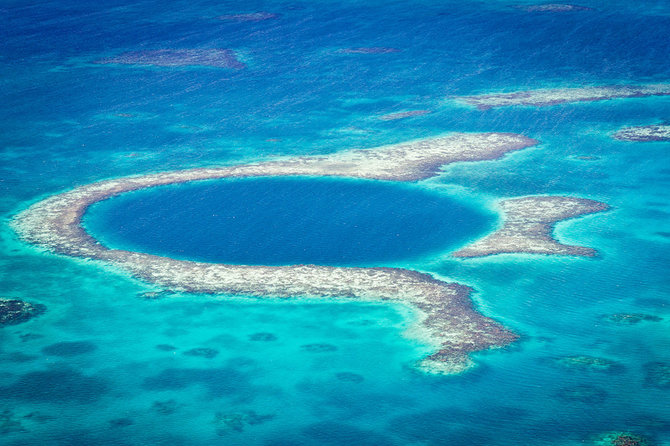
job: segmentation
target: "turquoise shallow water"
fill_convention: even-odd
[[[624,430],[647,436],[656,444],[670,444],[670,416],[667,381],[658,380],[659,364],[670,364],[668,219],[669,143],[626,143],[608,137],[621,126],[654,124],[670,118],[670,98],[659,97],[564,105],[539,109],[518,107],[479,111],[453,103],[451,95],[547,87],[670,81],[669,46],[670,12],[667,2],[585,1],[593,10],[559,14],[527,13],[510,5],[523,2],[184,2],[80,2],[75,6],[56,2],[5,2],[0,6],[2,109],[0,205],[4,217],[0,235],[0,295],[46,304],[47,313],[27,323],[0,329],[0,443],[14,445],[50,444],[439,445],[580,445],[602,431]],[[521,334],[521,340],[506,350],[476,354],[477,368],[454,378],[423,375],[411,367],[428,349],[402,334],[414,315],[400,304],[249,299],[242,296],[161,295],[161,299],[141,298],[154,288],[99,263],[48,255],[20,242],[7,224],[15,213],[43,197],[93,181],[133,174],[262,160],[272,156],[325,154],[354,147],[369,147],[442,134],[449,131],[510,131],[539,139],[541,144],[492,162],[454,164],[420,187],[465,201],[487,213],[497,198],[540,193],[587,197],[609,203],[613,210],[557,225],[560,240],[595,247],[601,255],[593,259],[516,255],[457,261],[440,248],[412,258],[397,257],[388,264],[427,272],[474,287],[477,308]],[[247,67],[241,70],[190,67],[168,68],[96,65],[92,61],[132,49],[233,48]],[[562,366],[557,357],[589,355],[615,362],[608,372]],[[276,12],[280,17],[258,22],[217,21],[216,16],[255,11]],[[647,314],[663,320],[618,325],[606,316],[625,313]],[[431,114],[395,121],[378,120],[382,114],[415,109],[432,110]],[[337,52],[350,47],[391,47],[401,51],[375,54]]]

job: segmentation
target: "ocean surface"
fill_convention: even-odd
[[[445,193],[431,192],[414,185],[366,180],[288,177],[238,180],[199,181],[194,183],[151,188],[125,194],[97,203],[85,214],[84,225],[89,233],[108,247],[161,255],[167,257],[216,263],[265,265],[309,264],[343,266],[373,266],[438,254],[446,250],[453,250],[468,241],[480,237],[495,228],[496,217],[449,198]]]
[[[15,445],[453,445],[589,445],[602,432],[625,431],[644,436],[655,445],[670,445],[670,199],[670,143],[617,142],[609,135],[624,126],[656,124],[670,120],[670,97],[638,98],[537,108],[511,107],[480,111],[455,102],[453,96],[527,89],[670,82],[670,3],[664,1],[580,0],[589,10],[531,12],[515,6],[533,4],[523,0],[499,1],[154,1],[3,1],[0,7],[0,296],[44,304],[48,311],[27,323],[0,328],[0,444]],[[102,263],[53,255],[23,243],[8,225],[13,215],[47,196],[98,180],[179,169],[257,162],[280,156],[326,154],[442,135],[451,132],[501,131],[521,133],[542,143],[495,161],[451,164],[438,177],[414,185],[305,178],[210,182],[131,193],[94,206],[85,222],[104,242],[187,258],[277,264],[297,262],[410,268],[473,287],[476,308],[521,335],[509,348],[474,354],[477,367],[456,376],[426,375],[412,367],[430,348],[403,334],[415,315],[401,304],[192,295],[167,292]],[[494,204],[497,199],[534,194],[569,195],[607,202],[612,210],[557,224],[559,240],[598,249],[597,258],[508,255],[466,260],[450,258],[449,251],[495,227]],[[245,68],[94,64],[132,50],[231,48]],[[181,233],[216,238],[221,247],[239,242],[239,252],[168,243]],[[210,205],[224,212],[249,210],[246,225],[206,216]],[[241,242],[255,234],[281,238],[269,248]],[[379,119],[388,113],[430,109],[429,114],[394,120]],[[606,366],[590,367],[568,358],[599,357]],[[366,228],[336,243],[348,224]],[[306,223],[276,224],[301,217]]]

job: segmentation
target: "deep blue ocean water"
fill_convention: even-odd
[[[271,265],[312,264],[341,266],[350,265],[368,266],[406,260],[452,250],[484,234],[495,227],[495,218],[467,205],[449,198],[444,194],[392,182],[297,177],[207,181],[148,189],[122,195],[99,203],[87,212],[84,224],[94,237],[110,247],[161,255],[169,257],[217,263]]]
[[[0,443],[11,445],[225,444],[230,445],[583,445],[601,431],[624,430],[647,436],[656,444],[670,444],[670,390],[653,376],[658,364],[670,364],[669,220],[670,144],[617,142],[608,136],[623,126],[652,124],[670,120],[670,97],[630,99],[539,108],[511,107],[478,112],[453,102],[451,96],[544,87],[670,82],[670,4],[666,1],[581,1],[594,10],[559,13],[530,13],[510,6],[528,1],[210,2],[98,2],[8,1],[0,2],[0,206],[4,217],[0,235],[0,295],[46,304],[47,313],[25,324],[0,328]],[[561,194],[591,198],[611,204],[612,211],[559,224],[555,230],[561,240],[595,247],[601,255],[593,259],[517,255],[468,260],[450,259],[441,239],[415,257],[394,257],[389,264],[427,272],[474,287],[477,308],[522,335],[511,348],[474,355],[479,367],[458,376],[444,377],[419,374],[411,365],[428,351],[426,346],[402,335],[412,312],[398,304],[248,299],[243,296],[170,295],[158,300],[140,297],[155,288],[101,264],[45,254],[19,241],[7,224],[12,215],[43,197],[94,181],[126,175],[263,160],[275,156],[323,154],[440,135],[450,131],[510,131],[539,139],[541,144],[493,162],[452,164],[442,175],[416,186],[486,211],[496,199],[529,194]],[[247,68],[98,66],[92,62],[127,51],[164,48],[231,48]],[[555,358],[577,355],[600,357],[617,363],[609,372],[562,366]],[[260,11],[280,14],[277,18],[255,22],[220,21],[217,16]],[[663,318],[661,322],[612,323],[606,315],[636,312]],[[433,113],[401,120],[378,120],[383,114],[422,109]],[[400,51],[377,54],[345,53],[342,48],[389,47]],[[371,263],[385,264],[383,251]]]

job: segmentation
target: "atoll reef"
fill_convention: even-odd
[[[512,106],[527,106],[538,107],[549,106],[566,103],[600,101],[605,100],[624,98],[638,98],[652,96],[661,96],[670,95],[670,84],[652,84],[654,85],[631,86],[620,85],[614,86],[543,89],[516,92],[487,94],[457,97],[457,100],[476,107],[481,110],[486,110],[499,107]]]
[[[629,432],[608,432],[598,436],[592,443],[595,446],[649,446],[650,444],[646,438]]]
[[[612,135],[612,138],[623,141],[646,142],[651,142],[670,141],[670,125],[665,124],[663,125],[653,125],[623,128]]]
[[[144,65],[163,67],[200,66],[221,68],[242,69],[246,66],[238,60],[234,52],[229,49],[158,49],[154,50],[131,51],[126,52],[114,57],[97,60],[93,63],[100,64]]]
[[[603,211],[609,209],[606,204],[591,200],[579,198],[554,196],[533,196],[520,198],[504,200],[499,203],[503,216],[503,226],[492,234],[465,247],[453,253],[454,257],[476,257],[507,253],[556,254],[591,257],[596,255],[596,250],[586,247],[565,245],[558,242],[552,237],[553,226],[556,222],[584,215]]]
[[[226,21],[241,22],[256,22],[278,18],[279,14],[261,11],[259,12],[247,13],[233,14],[229,14],[223,15],[216,17],[220,20]]]
[[[7,325],[14,325],[29,321],[31,319],[45,312],[46,310],[46,306],[39,304],[33,304],[15,299],[10,299],[0,298],[0,327]]]
[[[592,10],[592,8],[577,5],[569,4],[552,3],[550,4],[524,5],[516,5],[513,7],[529,12],[560,12],[579,11],[583,11]]]
[[[412,110],[410,111],[391,113],[379,116],[378,119],[385,121],[397,120],[412,117],[426,115],[432,112],[429,110]]]
[[[440,281],[427,274],[399,268],[336,267],[311,265],[269,266],[234,265],[201,263],[107,248],[91,237],[81,225],[81,217],[91,204],[126,192],[156,186],[209,179],[269,176],[334,176],[393,181],[417,181],[435,176],[443,165],[455,162],[497,159],[510,152],[534,145],[537,141],[517,134],[501,133],[456,134],[369,149],[348,150],[326,156],[296,157],[253,164],[214,168],[201,168],[108,180],[83,186],[48,198],[35,204],[15,217],[11,224],[24,240],[56,253],[105,261],[129,271],[132,275],[167,289],[198,293],[226,293],[266,297],[293,298],[309,297],[355,299],[366,301],[390,300],[401,301],[415,309],[417,324],[408,331],[435,348],[436,352],[420,362],[421,368],[437,373],[456,373],[469,367],[469,352],[507,345],[517,338],[515,334],[474,310],[470,297],[472,291],[468,286]],[[461,257],[507,252],[528,252],[552,254],[593,255],[592,249],[562,245],[551,238],[551,227],[555,221],[605,209],[606,205],[588,200],[564,197],[528,197],[517,200],[507,200],[503,206],[506,222],[502,230],[471,248],[465,247],[460,252]]]

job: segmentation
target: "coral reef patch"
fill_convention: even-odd
[[[659,125],[653,125],[633,127],[626,127],[616,132],[611,136],[615,139],[623,141],[644,142],[655,142],[670,141],[670,125],[664,124]]]
[[[628,432],[607,432],[599,435],[595,438],[592,444],[595,446],[651,446],[647,438]]]
[[[623,366],[615,361],[603,358],[590,356],[578,355],[576,356],[568,356],[556,358],[553,358],[553,362],[557,365],[579,371],[592,371],[608,373],[614,373],[623,371]]]
[[[663,320],[660,316],[646,314],[640,313],[616,313],[602,316],[603,320],[616,324],[621,325],[632,325],[637,324],[641,322],[659,322]]]
[[[651,96],[663,96],[670,95],[670,84],[650,84],[652,85],[630,86],[625,85],[543,89],[516,92],[485,94],[459,97],[455,99],[467,104],[476,107],[481,110],[486,110],[499,107],[512,106],[521,106],[542,107],[566,103],[587,102],[626,98],[639,98]]]
[[[46,306],[41,304],[34,304],[16,299],[12,299],[0,298],[0,327],[8,325],[13,325],[23,323],[45,312],[46,310]]]
[[[238,60],[234,52],[229,49],[157,49],[155,50],[150,50],[128,51],[114,57],[97,60],[93,63],[100,64],[143,65],[162,67],[202,66],[209,67],[239,69],[245,68],[245,65]]]
[[[403,119],[412,117],[426,115],[432,112],[429,110],[412,110],[410,111],[399,112],[384,114],[377,118],[383,121],[387,121]]]
[[[259,425],[271,420],[276,416],[273,414],[259,414],[254,411],[251,410],[247,411],[226,413],[220,412],[216,413],[213,422],[216,427],[216,433],[220,436],[224,436],[236,432],[243,432],[247,426]]]
[[[645,385],[649,387],[653,387],[661,389],[670,389],[670,363],[660,362],[651,362],[644,365],[645,377]]]
[[[565,245],[556,241],[552,236],[553,227],[556,222],[584,215],[608,210],[609,206],[601,202],[580,198],[553,196],[533,196],[504,200],[499,203],[503,216],[503,226],[492,234],[465,247],[453,253],[454,257],[477,257],[508,253],[554,254],[592,257],[596,255],[596,250],[586,247]]]
[[[576,385],[578,386],[567,387],[560,390],[557,394],[558,398],[565,401],[577,402],[589,404],[600,404],[608,398],[608,394],[604,389],[591,385]]]
[[[186,356],[199,357],[211,359],[217,356],[219,352],[217,350],[209,348],[205,348],[201,347],[202,348],[193,348],[182,353]]]

